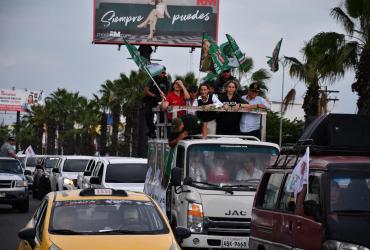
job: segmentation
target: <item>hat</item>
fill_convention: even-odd
[[[248,90],[253,91],[259,92],[260,90],[259,85],[256,83],[252,83],[252,85],[251,83],[248,89]]]
[[[182,123],[182,120],[180,118],[176,118],[172,120],[171,131],[173,133],[181,132],[179,131],[180,129],[180,127]]]
[[[190,87],[189,85],[188,92],[197,92],[197,88],[198,89],[196,85],[191,85]]]
[[[9,136],[8,139],[8,141],[15,141],[15,136]]]

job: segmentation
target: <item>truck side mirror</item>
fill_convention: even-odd
[[[32,174],[30,170],[25,170],[24,173],[24,175],[31,175]]]
[[[102,183],[101,182],[98,176],[92,176],[90,179],[90,184],[94,184],[98,185]]]
[[[35,244],[35,240],[34,240],[36,233],[36,229],[33,227],[28,227],[21,229],[18,233],[18,237],[26,241],[31,245],[32,249],[34,248]]]
[[[175,230],[175,235],[178,241],[181,242],[182,240],[191,236],[191,232],[190,229],[183,227],[176,227]]]
[[[320,218],[320,208],[317,202],[313,200],[307,200],[303,202],[304,213],[305,215],[313,217],[317,220]]]
[[[174,186],[181,186],[182,169],[178,167],[174,167],[176,168],[172,169],[171,174],[171,185]]]
[[[54,173],[60,173],[60,172],[59,168],[53,168],[52,171]]]

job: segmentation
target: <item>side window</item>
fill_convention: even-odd
[[[97,176],[98,175],[98,171],[100,167],[102,164],[102,162],[98,162],[94,168],[92,174],[92,176]]]
[[[100,181],[102,181],[103,175],[104,165],[102,162],[99,168],[99,170],[97,176],[98,176]]]
[[[281,197],[279,202],[278,209],[281,210],[289,212],[294,212],[296,203],[295,201],[294,192],[289,192],[287,189],[288,180],[290,179],[291,174],[289,174],[285,180],[285,182]]]
[[[313,200],[317,202],[317,204],[320,204],[320,176],[322,175],[310,175],[309,178],[308,193],[305,198],[305,200]]]
[[[259,206],[266,209],[273,209],[275,206],[278,196],[279,191],[284,175],[283,173],[270,173],[272,174],[265,175],[264,179],[265,179],[262,184],[262,190],[261,199],[259,199],[259,204],[256,204]]]
[[[183,168],[184,166],[184,159],[185,151],[184,147],[180,146],[177,147],[176,160],[176,167],[178,167]]]
[[[37,212],[37,218],[35,219],[36,233],[36,237],[40,242],[42,238],[43,227],[46,213],[47,208],[48,200],[43,200]]]

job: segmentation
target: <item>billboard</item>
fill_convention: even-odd
[[[31,110],[31,107],[35,105],[43,105],[44,103],[45,94],[42,90],[40,91],[26,90],[0,89],[0,111],[19,111],[23,112]]]
[[[132,44],[141,44],[159,46],[201,47],[202,43],[202,34],[205,33],[210,36],[217,42],[218,22],[219,4],[219,0],[94,0],[94,28],[93,43],[102,44],[124,44],[122,37],[124,37]]]

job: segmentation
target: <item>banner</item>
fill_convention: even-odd
[[[228,40],[229,45],[232,51],[233,56],[235,56],[240,66],[246,60],[245,55],[246,54],[242,53],[239,47],[234,39],[231,35],[227,34],[226,35],[226,36]]]
[[[19,111],[23,112],[31,110],[32,106],[40,105],[44,105],[44,101],[45,95],[43,91],[26,90],[22,90],[16,89],[15,90],[9,89],[0,89],[0,111]]]
[[[31,157],[35,156],[35,153],[31,145],[29,145],[25,151],[26,158],[27,157]]]
[[[167,46],[200,47],[201,45],[202,33],[206,32],[217,41],[219,0],[94,0],[94,29],[93,42],[99,44],[124,44],[123,37],[124,35],[131,44],[141,44]]]

